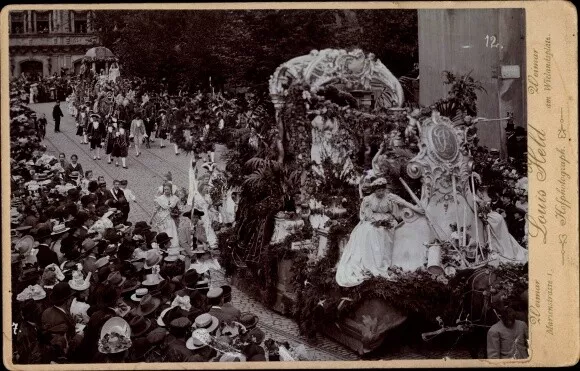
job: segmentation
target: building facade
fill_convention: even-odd
[[[484,85],[485,92],[477,92],[478,116],[491,119],[504,118],[513,113],[515,126],[527,127],[526,82],[526,46],[525,13],[524,9],[504,9],[472,9],[418,10],[420,91],[419,100],[422,105],[430,105],[439,99],[447,96],[449,87],[443,84],[443,71],[450,71],[457,75],[469,74]],[[494,121],[478,123],[478,136],[482,145],[498,149],[505,156],[507,152],[505,129],[507,121]]]
[[[19,11],[11,11],[9,15],[9,42],[10,78],[17,78],[23,73],[47,76],[80,69],[81,60],[88,49],[98,45],[98,38],[94,31],[92,23],[94,16],[93,11],[57,10],[46,11],[32,10],[21,10]]]

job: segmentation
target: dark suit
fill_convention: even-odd
[[[106,199],[113,199],[114,201],[112,206],[120,210],[123,214],[123,221],[127,221],[130,210],[130,205],[126,198],[124,193],[122,189],[115,190],[114,188],[110,190],[105,194]]]
[[[59,265],[58,256],[54,251],[50,250],[49,246],[45,244],[40,244],[38,248],[38,252],[36,256],[37,261],[40,268],[43,269],[52,263]]]
[[[55,105],[52,112],[52,115],[55,122],[55,132],[60,132],[60,118],[64,116],[61,110],[59,105]]]

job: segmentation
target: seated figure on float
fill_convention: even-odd
[[[491,264],[500,262],[527,263],[527,250],[519,245],[507,229],[505,221],[501,215],[493,211],[488,214],[488,229],[476,215],[482,199],[472,194],[475,186],[471,155],[464,150],[465,132],[459,125],[454,126],[450,120],[435,114],[424,122],[420,134],[420,152],[408,163],[408,174],[414,178],[421,178],[423,185],[420,199],[412,195],[419,207],[409,203],[389,193],[385,197],[383,189],[365,197],[361,205],[360,222],[351,233],[349,241],[341,257],[337,270],[336,279],[338,284],[344,287],[356,286],[372,276],[388,277],[387,268],[391,266],[401,267],[405,271],[411,271],[424,266],[426,259],[426,246],[436,238],[442,241],[452,241],[451,223],[471,231],[471,241],[458,241],[462,250],[469,245],[482,245],[488,243],[492,253],[489,258]],[[376,178],[384,175],[389,160],[383,145],[373,160],[373,167],[369,175]],[[393,228],[378,230],[383,220],[396,217],[404,219]]]
[[[336,280],[339,285],[345,287],[357,286],[365,280],[373,276],[389,277],[388,269],[391,265],[394,241],[394,230],[398,223],[397,218],[400,214],[400,208],[407,207],[418,213],[424,211],[419,207],[411,204],[389,191],[389,186],[385,178],[378,178],[367,186],[363,186],[363,192],[370,193],[363,198],[360,209],[360,221],[351,234],[337,267]]]

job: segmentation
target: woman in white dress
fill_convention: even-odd
[[[120,76],[120,72],[118,64],[115,62],[113,62],[113,63],[109,69],[109,81],[116,82],[117,78]]]
[[[389,277],[388,270],[391,264],[394,241],[394,228],[398,224],[394,216],[398,214],[399,206],[407,207],[419,213],[424,213],[421,208],[409,203],[398,196],[388,192],[387,182],[384,178],[380,178],[371,183],[369,190],[371,194],[363,198],[360,210],[360,222],[353,230],[337,267],[336,280],[341,287],[352,287],[361,284],[364,280],[376,276]]]
[[[164,184],[163,189],[163,194],[155,198],[156,210],[152,218],[151,223],[160,233],[165,232],[171,239],[171,247],[179,247],[177,228],[175,223],[171,215],[171,209],[175,208],[180,202],[178,197],[172,194],[172,186],[169,184]]]

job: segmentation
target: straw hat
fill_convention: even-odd
[[[167,249],[167,254],[168,254],[164,259],[164,261],[171,262],[176,261],[183,258],[184,256],[180,254],[180,248],[178,247],[174,248],[171,248]]]
[[[157,274],[148,274],[147,273],[146,278],[142,283],[143,286],[155,286],[165,280]]]
[[[22,255],[26,255],[30,253],[32,250],[35,244],[34,238],[30,235],[26,235],[18,240],[15,245],[15,249]]]
[[[204,329],[208,331],[210,333],[214,331],[219,325],[219,321],[217,317],[213,316],[208,313],[204,313],[196,317],[194,325],[197,329]]]
[[[131,327],[122,317],[112,317],[104,324],[101,330],[101,334],[98,345],[99,352],[106,354],[120,353],[128,349],[132,346],[131,337]]]
[[[186,347],[191,350],[199,349],[204,347],[210,343],[212,338],[209,332],[204,328],[194,330],[191,336],[186,343]]]
[[[57,224],[53,227],[51,235],[58,235],[66,232],[71,229],[67,227],[63,224],[59,224],[61,223]]]
[[[149,292],[147,288],[140,288],[136,290],[134,294],[130,297],[132,301],[139,302],[140,302],[143,297],[149,293],[147,292]]]

